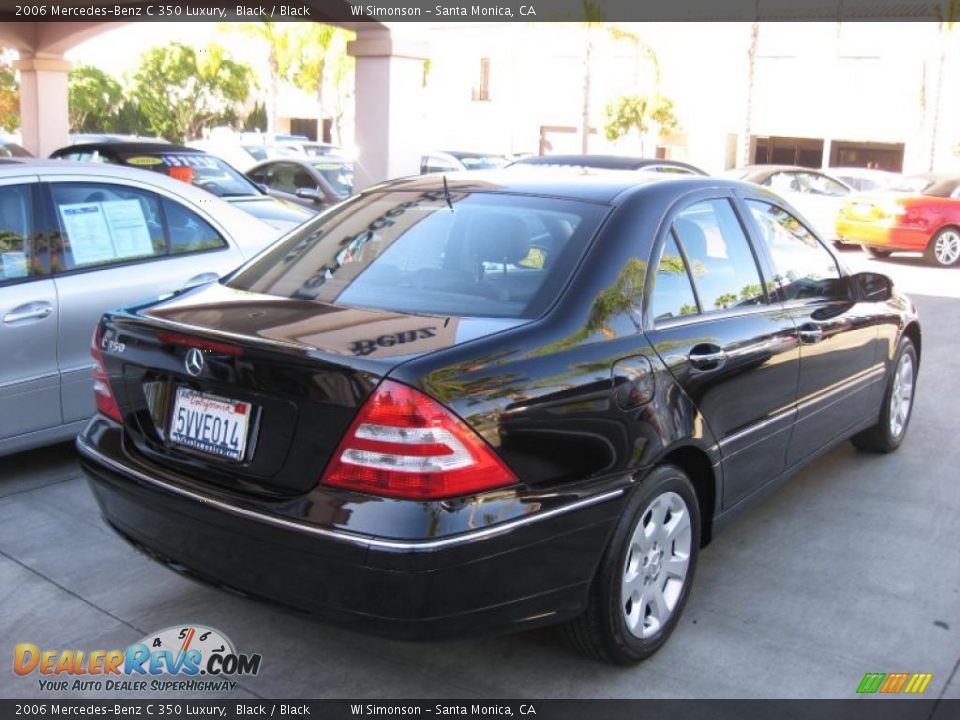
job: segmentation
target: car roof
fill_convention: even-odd
[[[704,171],[693,165],[676,160],[596,154],[570,154],[568,155],[554,155],[532,156],[521,158],[513,162],[514,166],[559,166],[586,167],[604,169],[637,170],[644,167],[661,166],[683,168],[702,175],[707,175]]]
[[[503,155],[496,153],[479,152],[456,150],[441,150],[437,152],[453,156],[455,158],[460,159],[474,157],[496,157],[501,158]]]
[[[250,167],[246,172],[248,173],[263,166],[278,164],[292,164],[308,166],[314,166],[318,164],[329,163],[334,163],[351,164],[353,161],[337,155],[307,156],[295,155],[297,156],[289,156],[269,158],[258,162]]]
[[[468,171],[412,176],[389,181],[367,189],[365,193],[395,191],[422,192],[444,190],[444,178],[450,192],[484,192],[552,197],[615,205],[648,187],[664,187],[669,183],[678,193],[707,188],[756,188],[738,181],[707,176],[660,174],[655,173],[643,174],[626,171],[595,171],[588,169],[546,170],[535,167],[528,168]]]
[[[55,151],[55,153],[95,151],[105,154],[113,154],[118,155],[137,152],[148,154],[152,153],[179,154],[208,154],[202,150],[181,145],[168,143],[146,142],[111,142],[78,143],[66,146]]]
[[[135,180],[144,183],[153,184],[199,202],[209,202],[212,195],[185,182],[171,178],[166,175],[126,165],[118,165],[94,162],[68,161],[61,159],[19,158],[0,158],[0,177],[37,175],[41,176],[56,175],[60,176],[71,175],[85,176],[93,178],[102,177],[117,179]]]

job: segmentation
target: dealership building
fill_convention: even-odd
[[[935,23],[622,23],[589,27],[581,23],[364,23],[340,23],[357,33],[347,51],[357,59],[351,125],[343,135],[358,146],[357,186],[417,171],[420,154],[429,150],[459,149],[495,153],[581,152],[584,117],[590,122],[589,151],[654,155],[688,161],[714,172],[747,163],[788,163],[814,167],[852,165],[908,172],[960,171],[960,31]],[[0,45],[19,51],[23,145],[43,156],[67,143],[67,74],[75,51],[118,23],[48,22],[3,24]],[[673,99],[677,128],[609,142],[604,135],[605,105],[622,95],[659,93]]]

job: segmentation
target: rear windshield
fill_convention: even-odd
[[[601,205],[559,199],[451,191],[448,198],[443,191],[425,193],[397,192],[370,194],[345,203],[306,224],[253,261],[226,282],[229,287],[270,295],[392,311],[438,315],[531,318],[538,316],[552,303],[578,262],[608,208]]]
[[[237,197],[261,194],[258,188],[240,173],[218,158],[203,154],[173,153],[152,154],[140,152],[127,154],[121,157],[124,164],[161,173],[203,189],[219,197]]]

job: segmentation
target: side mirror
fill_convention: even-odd
[[[268,194],[269,191],[269,187],[264,183],[256,183],[256,185],[264,194]]]
[[[884,302],[891,299],[893,292],[893,281],[887,276],[881,273],[867,272],[861,272],[853,275],[851,279],[859,296],[863,301],[870,302]]]
[[[310,200],[316,203],[322,203],[324,200],[322,195],[316,190],[308,188],[297,188],[295,194],[298,198]]]

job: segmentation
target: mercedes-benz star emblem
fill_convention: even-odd
[[[185,368],[188,374],[192,376],[199,376],[203,370],[204,366],[204,359],[203,354],[198,348],[191,348],[186,354],[184,362]]]

